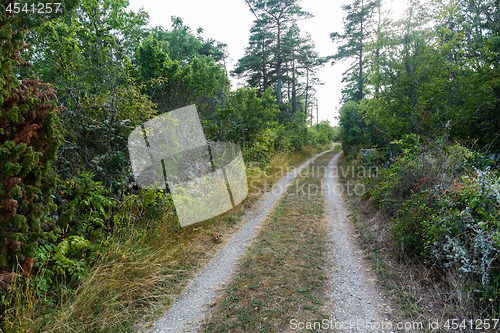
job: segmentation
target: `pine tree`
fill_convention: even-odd
[[[347,16],[343,19],[344,23],[344,35],[337,32],[330,33],[330,37],[334,43],[344,41],[345,43],[339,46],[337,53],[331,57],[333,65],[341,60],[354,58],[355,60],[351,66],[344,74],[342,82],[346,82],[347,86],[342,90],[343,96],[343,101],[345,102],[351,99],[358,101],[362,100],[365,94],[364,90],[366,78],[365,45],[371,35],[374,31],[373,27],[373,16],[375,11],[380,5],[380,0],[356,0],[351,4],[342,6],[342,9],[347,12]]]
[[[283,71],[283,48],[282,41],[291,24],[295,23],[299,20],[314,17],[310,13],[303,11],[299,5],[299,0],[247,0],[247,3],[260,21],[267,26],[274,42],[274,52],[276,75],[276,100],[277,104],[282,104],[282,87],[283,81],[282,77]]]
[[[244,79],[249,86],[257,88],[260,96],[266,91],[270,83],[273,79],[270,74],[272,66],[272,50],[273,40],[266,23],[260,20],[255,20],[251,29],[251,35],[249,41],[249,45],[246,49],[245,54],[238,62],[237,67],[233,70],[231,74],[241,79]]]

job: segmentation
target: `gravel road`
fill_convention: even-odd
[[[153,326],[149,333],[170,332],[195,332],[199,322],[204,316],[204,311],[210,302],[215,301],[217,289],[221,287],[230,276],[239,257],[250,243],[252,238],[256,235],[257,229],[281,198],[287,187],[303,168],[325,153],[323,152],[310,159],[278,182],[271,193],[261,198],[243,218],[245,225],[228,241],[226,245],[216,256],[187,287],[182,294],[177,297],[172,306]]]
[[[336,154],[330,162],[323,183],[323,188],[325,196],[325,208],[326,216],[331,226],[329,235],[331,243],[329,250],[330,261],[333,265],[330,271],[330,290],[329,295],[332,311],[330,319],[339,332],[392,332],[396,329],[386,329],[397,324],[390,322],[387,313],[390,309],[384,297],[375,284],[376,279],[369,271],[369,265],[363,257],[363,252],[357,242],[357,237],[349,221],[342,197],[342,189],[337,178],[337,160],[340,154]]]

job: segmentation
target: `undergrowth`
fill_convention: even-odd
[[[492,162],[478,152],[442,139],[424,141],[415,135],[410,135],[398,142],[399,155],[388,164],[383,159],[370,161],[360,154],[348,157],[345,166],[363,170],[362,174],[356,173],[351,180],[361,183],[366,190],[362,199],[369,200],[388,214],[388,230],[399,256],[421,264],[428,274],[439,276],[435,282],[441,285],[439,298],[444,302],[442,311],[466,318],[497,318],[500,308],[499,296],[500,292],[499,260],[500,238],[500,174],[490,167]]]

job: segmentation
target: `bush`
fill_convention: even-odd
[[[70,201],[61,206],[62,213],[60,218],[57,223],[60,227],[70,226],[63,236],[72,235],[81,236],[87,239],[96,240],[100,240],[104,239],[106,232],[111,230],[110,219],[109,214],[116,202],[114,198],[109,197],[109,191],[103,187],[101,182],[93,181],[90,173],[84,173],[77,177],[73,178],[64,182],[60,188],[61,193],[66,197],[70,198]]]
[[[319,132],[314,129],[308,129],[308,143],[314,147],[317,147],[322,146],[332,141],[329,138],[327,133],[321,131]]]
[[[246,161],[258,161],[261,165],[265,165],[269,163],[273,154],[275,153],[274,146],[275,148],[276,133],[269,128],[267,128],[256,135],[252,141],[243,147],[243,156]]]
[[[287,130],[284,125],[279,125],[276,131],[276,135],[275,144],[274,148],[276,152],[288,153],[294,149],[292,145],[292,139],[293,135],[292,135],[291,131]]]
[[[339,117],[340,131],[339,136],[344,154],[348,156],[356,153],[360,149],[356,147],[360,147],[366,140],[366,136],[364,132],[365,124],[359,109],[359,103],[353,101],[349,101],[341,107],[339,112],[340,116]]]
[[[490,272],[493,267],[494,262],[498,257],[500,242],[500,177],[492,173],[487,169],[483,171],[477,170],[470,176],[463,176],[461,180],[454,183],[452,187],[445,189],[437,189],[433,195],[436,209],[434,209],[427,220],[423,223],[427,252],[446,267],[453,267],[462,275],[473,278],[480,283],[482,287],[486,288],[489,282]]]
[[[391,230],[398,246],[409,256],[421,256],[436,267],[445,270],[452,270],[466,284],[466,288],[476,293],[478,301],[483,301],[490,305],[489,298],[493,299],[500,294],[499,258],[500,240],[500,175],[490,170],[488,166],[492,162],[480,154],[457,144],[450,144],[440,141],[422,144],[416,136],[410,136],[399,142],[401,153],[390,167],[381,169],[376,177],[366,177],[361,180],[366,186],[368,195],[380,205],[391,212],[394,217]],[[497,311],[500,304],[495,300]]]
[[[11,70],[13,66],[28,65],[20,58],[20,54],[26,46],[21,42],[23,37],[21,32],[12,30],[4,10],[0,10],[0,33],[2,41],[1,45],[0,68],[0,124],[0,220],[1,226],[0,231],[0,270],[11,270],[19,262],[25,261],[25,271],[32,270],[33,258],[39,240],[57,236],[51,228],[53,220],[47,213],[55,208],[51,196],[55,178],[52,174],[52,164],[56,157],[56,151],[62,141],[56,121],[56,113],[60,110],[55,108],[55,92],[47,85],[42,84],[37,80],[24,79],[21,84]]]

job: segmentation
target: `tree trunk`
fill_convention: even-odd
[[[308,102],[308,88],[309,90],[308,81],[308,74],[309,70],[310,69],[306,68],[306,89],[305,106],[305,111],[304,109],[305,115],[305,123],[307,118]]]
[[[262,66],[263,84],[263,91],[266,91],[267,89],[267,75],[266,71],[265,52],[265,40],[263,37],[262,42]]]
[[[297,104],[296,91],[295,72],[295,55],[293,55],[292,62],[292,112],[294,117],[297,111]]]
[[[359,68],[358,89],[358,99],[360,102],[363,98],[363,46],[364,48],[363,42],[364,38],[363,21],[364,20],[363,15],[362,15],[361,14],[360,27],[360,45],[359,64]],[[361,13],[363,14],[364,6],[364,1],[362,0],[361,3]]]
[[[277,82],[276,97],[276,101],[277,105],[282,103],[281,96],[282,85],[281,72],[281,41],[280,36],[281,28],[281,24],[279,21],[278,23],[277,45],[277,50],[278,54],[277,59],[277,65],[276,63],[277,69]]]

